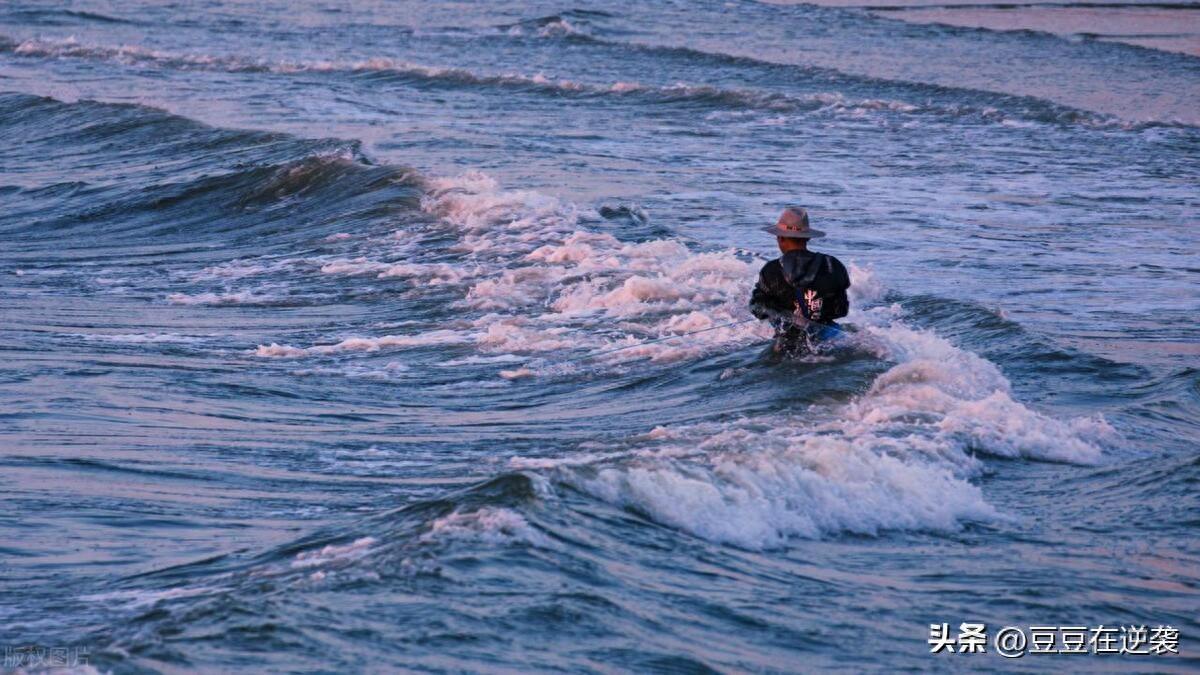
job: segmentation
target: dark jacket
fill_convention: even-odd
[[[830,324],[848,313],[849,303],[846,291],[850,285],[848,273],[843,264],[833,256],[810,251],[790,251],[779,258],[766,263],[761,271],[750,300],[750,307],[755,316],[761,319],[782,319],[783,323],[797,311],[808,320],[823,324]],[[786,330],[787,326],[776,324],[779,329]]]

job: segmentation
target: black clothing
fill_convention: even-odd
[[[797,314],[807,320],[821,324],[833,324],[836,319],[846,316],[850,307],[846,291],[850,285],[848,273],[842,263],[833,256],[809,251],[790,251],[779,258],[766,263],[762,269],[750,300],[751,311],[760,319],[770,319],[776,327],[778,337],[793,340],[802,336],[804,332],[792,319]]]

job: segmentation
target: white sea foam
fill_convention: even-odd
[[[605,350],[745,319],[744,299],[754,278],[754,265],[730,251],[696,253],[675,239],[631,243],[583,228],[577,207],[536,192],[502,190],[488,175],[472,172],[458,177],[435,179],[423,206],[459,237],[454,249],[486,262],[462,280],[469,287],[462,307],[489,313],[475,321],[474,339],[479,348],[490,351],[531,352],[577,349]],[[670,359],[749,343],[764,338],[761,327],[746,324],[706,333],[686,344],[661,343],[623,352],[609,361],[650,358]]]
[[[465,512],[455,511],[446,516],[434,520],[420,539],[425,542],[454,540],[465,541],[480,541],[492,544],[503,544],[522,542],[545,547],[549,540],[530,525],[524,516],[513,510],[501,507],[483,507],[477,510]]]
[[[167,296],[167,300],[172,304],[187,305],[249,305],[269,303],[278,301],[278,297],[268,294],[249,291],[239,291],[220,293],[207,292],[195,294],[174,293]]]
[[[409,278],[418,279],[423,284],[432,285],[458,282],[465,273],[446,263],[430,264],[419,264],[403,262],[392,263],[372,261],[364,257],[359,258],[334,260],[321,265],[320,272],[327,274],[356,275],[370,275],[380,279],[395,278]]]
[[[259,345],[256,349],[256,355],[262,357],[273,357],[290,358],[306,356],[310,353],[308,349],[304,348],[295,347],[288,345],[281,345],[276,343],[272,343],[268,345]]]
[[[901,459],[875,450],[870,440],[815,435],[762,439],[751,433],[735,434],[725,431],[700,442],[714,455],[687,459],[668,457],[645,457],[616,466],[593,469],[571,469],[560,474],[567,483],[615,504],[635,508],[657,521],[711,540],[752,548],[779,546],[792,537],[816,537],[847,532],[873,534],[890,529],[955,530],[968,520],[987,521],[999,517],[974,485],[934,465]],[[722,448],[721,440],[740,440],[738,446]]]
[[[72,337],[76,337],[91,341],[137,344],[156,343],[180,343],[187,344],[203,342],[206,338],[215,337],[211,334],[200,336],[185,335],[170,333],[161,333],[151,332],[149,333],[102,334],[75,333],[63,334]]]
[[[335,376],[373,380],[388,381],[400,379],[409,379],[408,375],[411,371],[411,367],[406,364],[395,361],[389,361],[381,366],[370,364],[344,363],[333,366],[321,366],[292,370],[292,374],[299,376]],[[281,349],[285,354],[280,355],[287,359],[287,349],[275,345],[276,349]],[[294,356],[302,356],[307,355],[302,351]]]
[[[234,280],[263,275],[286,270],[296,263],[290,259],[251,259],[249,260],[237,260],[206,267],[196,272],[186,274],[184,280],[191,281],[201,281],[214,279],[225,280]]]
[[[447,330],[436,330],[412,335],[388,335],[377,337],[350,337],[336,343],[317,345],[309,347],[297,347],[272,343],[268,345],[259,345],[254,353],[258,356],[270,357],[293,358],[314,355],[324,355],[347,352],[373,352],[388,348],[404,348],[437,345],[457,344],[464,341],[462,334]]]
[[[526,367],[521,367],[521,368],[501,370],[499,373],[502,378],[509,380],[514,380],[532,377],[536,374],[532,370]]]
[[[291,563],[291,568],[308,568],[330,566],[340,567],[352,564],[366,556],[370,552],[377,542],[375,538],[367,536],[359,538],[350,543],[341,545],[328,545],[318,549],[299,552]]]
[[[197,586],[183,586],[160,591],[140,590],[115,591],[81,596],[82,600],[109,604],[116,602],[128,608],[135,609],[150,607],[160,602],[183,598],[194,597],[227,590],[229,589],[221,587]]]
[[[507,27],[505,31],[508,35],[517,36],[526,35],[531,28],[536,28],[533,34],[539,37],[552,38],[559,38],[574,35],[586,35],[587,33],[565,18],[553,16],[552,20],[548,20],[536,26],[532,26],[528,23],[515,24]]]

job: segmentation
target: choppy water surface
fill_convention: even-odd
[[[525,5],[513,8],[371,1],[296,9],[289,3],[14,3],[0,7],[0,407],[3,483],[0,644],[84,645],[100,670],[489,670],[788,671],[835,667],[872,671],[950,666],[925,644],[930,622],[1033,625],[1172,624],[1183,632],[1183,656],[1151,664],[1110,658],[1091,667],[1196,668],[1199,632],[1200,331],[1199,59],[1121,44],[900,22],[852,9],[729,3]],[[804,202],[831,236],[820,243],[852,267],[853,345],[790,363],[766,353],[767,330],[746,320],[745,297],[774,243],[758,230],[788,202]],[[993,654],[953,657],[982,669],[1012,666]],[[1024,668],[1062,667],[1029,656]]]

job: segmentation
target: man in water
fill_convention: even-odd
[[[799,207],[788,207],[781,214],[776,224],[764,230],[776,236],[781,257],[764,264],[750,300],[751,311],[758,319],[770,321],[776,330],[775,351],[793,353],[807,349],[811,344],[837,335],[841,331],[835,321],[848,313],[849,303],[846,291],[851,284],[846,268],[833,256],[808,250],[808,240],[824,236],[824,232],[810,228],[807,210]]]

